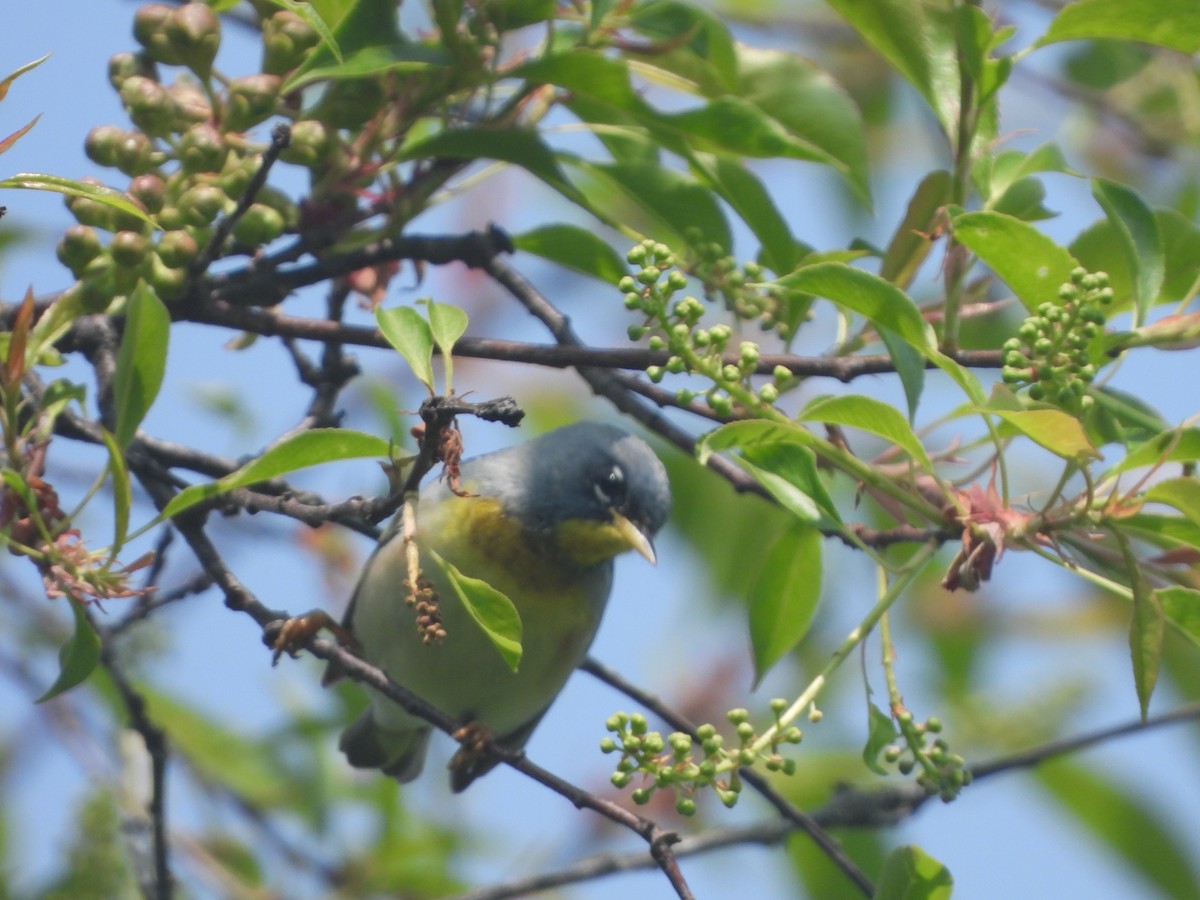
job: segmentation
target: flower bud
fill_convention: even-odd
[[[113,238],[110,244],[109,250],[113,259],[118,265],[129,268],[136,267],[140,265],[145,257],[149,244],[147,238],[140,234],[130,231],[119,231]]]
[[[196,240],[187,232],[180,230],[174,230],[163,233],[158,242],[158,255],[166,266],[173,268],[183,268],[190,264],[199,252],[199,246]]]
[[[89,159],[102,166],[113,167],[117,166],[118,148],[119,144],[125,133],[123,129],[113,125],[102,125],[94,127],[90,130],[85,140],[85,152]]]
[[[152,174],[143,174],[132,179],[127,192],[142,204],[149,213],[153,214],[159,212],[162,208],[165,196],[165,184],[160,176]]]
[[[282,75],[300,65],[310,49],[318,43],[320,37],[301,17],[289,11],[282,10],[275,13],[262,23],[263,48],[262,71],[271,74]]]
[[[110,58],[108,66],[108,75],[110,82],[115,89],[119,91],[124,81],[130,77],[137,76],[158,80],[157,68],[152,60],[143,53],[122,52],[114,55]]]
[[[237,242],[254,247],[260,247],[273,241],[283,233],[285,226],[284,217],[276,210],[261,203],[253,203],[234,226],[233,237]]]
[[[223,116],[223,124],[227,130],[240,132],[245,131],[267,119],[276,111],[281,81],[278,76],[266,74],[257,74],[236,79],[230,84]]]
[[[82,225],[73,225],[67,229],[56,248],[57,258],[70,269],[74,277],[79,278],[85,266],[101,253],[102,247],[98,236],[93,228]]]
[[[225,207],[226,196],[216,185],[198,184],[188,189],[180,198],[178,206],[188,224],[196,226],[204,226],[212,223]]]
[[[165,136],[171,132],[171,128],[174,123],[174,107],[168,94],[161,84],[146,77],[134,76],[124,81],[120,89],[121,100],[135,125],[149,136]]]
[[[281,152],[280,157],[286,162],[307,167],[312,167],[326,159],[333,147],[333,141],[330,133],[323,123],[316,120],[301,120],[291,125],[291,140],[288,146]]]
[[[173,9],[163,26],[170,48],[182,63],[202,78],[208,78],[211,73],[213,61],[220,43],[221,33],[220,19],[209,5],[199,2],[190,2]]]
[[[133,33],[134,37],[145,49],[146,54],[157,62],[169,65],[179,65],[181,61],[178,51],[171,43],[166,33],[166,25],[176,7],[163,3],[154,3],[141,7],[135,14]]]
[[[191,125],[183,135],[178,147],[178,156],[182,169],[186,172],[191,173],[220,171],[225,161],[228,151],[223,135],[215,126],[208,122]]]

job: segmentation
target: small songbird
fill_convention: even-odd
[[[671,500],[666,470],[645,442],[617,427],[582,421],[508,449],[470,459],[461,465],[461,496],[442,484],[423,489],[416,511],[417,548],[434,551],[464,575],[483,580],[509,597],[522,618],[522,658],[514,673],[433,564],[421,563],[436,592],[446,637],[440,644],[426,644],[418,632],[415,613],[406,602],[406,550],[396,518],[365,566],[344,623],[360,644],[363,657],[386,671],[391,678],[461,723],[479,726],[506,747],[521,748],[590,646],[611,590],[613,557],[632,548],[654,564],[653,538],[668,516]],[[339,745],[353,767],[381,769],[403,783],[415,779],[422,770],[432,726],[374,692],[369,708],[343,732]],[[456,793],[497,764],[493,757],[459,759],[451,765],[451,787]]]

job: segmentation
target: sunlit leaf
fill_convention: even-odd
[[[393,308],[377,308],[375,314],[378,327],[389,344],[401,354],[417,378],[432,394],[434,390],[434,377],[432,365],[433,337],[428,321],[413,307],[405,306]]]
[[[1200,591],[1190,588],[1174,586],[1157,589],[1153,594],[1160,605],[1165,618],[1177,631],[1185,636],[1194,644],[1200,647]]]
[[[815,523],[823,517],[835,523],[840,523],[840,516],[817,469],[815,454],[807,447],[798,442],[781,441],[777,443],[760,443],[742,447],[742,455],[737,461],[785,508],[802,520]]]
[[[1145,498],[1147,503],[1159,502],[1173,507],[1181,512],[1193,523],[1200,524],[1200,482],[1191,477],[1181,477],[1158,482],[1150,486],[1146,491]]]
[[[528,252],[614,285],[628,272],[628,267],[620,254],[608,243],[593,231],[573,225],[559,223],[539,227],[513,237],[513,244],[519,250]]]
[[[0,188],[40,190],[89,199],[111,206],[123,212],[135,216],[157,228],[157,223],[138,205],[123,193],[104,186],[86,183],[58,176],[35,173],[22,173],[0,180]]]
[[[1122,185],[1096,177],[1092,183],[1093,195],[1101,205],[1117,233],[1129,267],[1133,274],[1134,299],[1139,321],[1144,322],[1150,308],[1157,298],[1165,277],[1165,263],[1157,221],[1148,205],[1136,192]]]
[[[1135,686],[1142,719],[1146,718],[1159,673],[1165,632],[1165,620],[1159,597],[1153,592],[1139,573],[1131,573],[1133,585],[1133,613],[1129,634],[1129,642]]]
[[[445,574],[456,595],[469,614],[488,636],[512,672],[518,671],[522,653],[522,623],[517,609],[506,595],[480,579],[467,576],[431,549],[424,547],[422,552],[429,556]]]
[[[1070,273],[1078,264],[1070,254],[1047,236],[1032,226],[1013,217],[994,212],[965,212],[952,219],[955,238],[977,255],[1008,285],[1027,310],[1033,311],[1043,302],[1057,302],[1059,287],[1070,280]]]
[[[891,716],[879,709],[874,702],[869,702],[868,738],[862,753],[863,762],[875,773],[882,776],[889,775],[888,770],[878,761],[885,748],[895,740],[899,733]]]
[[[799,421],[818,421],[856,428],[876,435],[900,447],[925,471],[932,471],[932,463],[920,441],[905,418],[894,406],[862,395],[842,395],[817,398],[806,406],[797,417]]]
[[[1191,0],[1157,0],[1150,6],[1119,0],[1078,0],[1063,6],[1036,46],[1071,40],[1109,39],[1123,41],[1138,41],[1164,47],[1189,55],[1200,52],[1200,7]]]
[[[1092,444],[1078,419],[1058,409],[1000,410],[988,410],[996,415],[1041,446],[1064,459],[1079,461],[1089,458],[1100,458],[1100,454]]]
[[[245,487],[305,468],[338,460],[367,457],[378,458],[388,456],[390,449],[389,441],[374,435],[350,430],[329,428],[302,431],[279,442],[253,461],[217,481],[186,488],[173,498],[163,510],[162,517],[171,517],[206,500],[240,487]]]
[[[440,303],[430,300],[428,306],[429,324],[432,338],[442,356],[445,373],[445,393],[450,394],[453,390],[453,349],[458,340],[462,337],[468,326],[468,315],[461,309],[453,305]]]

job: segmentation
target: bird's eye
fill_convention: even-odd
[[[594,484],[594,488],[598,499],[606,505],[613,504],[625,494],[625,477],[620,467],[614,466],[599,476]]]

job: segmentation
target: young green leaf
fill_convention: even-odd
[[[945,866],[914,845],[906,845],[897,848],[888,856],[875,889],[874,900],[949,900],[953,890],[953,878]]]
[[[885,253],[880,270],[881,277],[903,290],[907,289],[932,248],[936,222],[952,196],[952,178],[949,172],[936,169],[924,178],[910,200],[904,217],[894,233]]]
[[[36,702],[42,703],[59,695],[83,682],[97,666],[100,656],[100,640],[86,614],[84,602],[68,596],[67,601],[71,608],[74,619],[74,630],[72,635],[62,647],[59,654],[60,672],[54,683]]]
[[[1158,677],[1165,633],[1165,619],[1159,598],[1137,573],[1133,573],[1133,613],[1129,634],[1129,642],[1135,686],[1141,715],[1144,722],[1148,714],[1149,705]]]
[[[1193,523],[1200,524],[1200,482],[1191,477],[1180,477],[1159,482],[1153,485],[1146,491],[1145,498],[1147,503],[1158,502],[1171,506],[1183,513]]]
[[[692,170],[734,210],[749,227],[762,245],[763,253],[762,262],[772,271],[778,273],[790,272],[797,266],[800,256],[800,249],[786,221],[760,179],[739,161],[717,154],[694,153],[690,158]]]
[[[518,669],[522,654],[521,638],[522,634],[522,623],[517,609],[506,595],[480,579],[467,576],[431,549],[423,548],[422,552],[429,556],[446,575],[456,595],[470,615],[489,637],[509,668],[515,673]]]
[[[1037,47],[1068,40],[1097,40],[1138,41],[1167,48],[1188,55],[1200,52],[1200,7],[1192,0],[1155,0],[1151,8],[1124,0],[1077,0],[1062,6],[1046,33],[1037,43]]]
[[[820,397],[811,402],[797,417],[799,421],[817,421],[842,425],[863,430],[883,438],[901,448],[926,472],[932,472],[932,463],[920,441],[903,415],[891,405],[875,399],[859,395],[843,395]]]
[[[1089,439],[1082,425],[1078,419],[1058,409],[1002,410],[986,410],[999,417],[1036,443],[1053,453],[1067,460],[1082,461],[1089,458],[1100,459],[1101,455]]]
[[[417,378],[424,384],[432,395],[434,391],[434,376],[432,367],[433,337],[428,321],[414,308],[405,306],[394,308],[377,308],[375,314],[378,327],[385,338],[404,358]]]
[[[126,194],[104,186],[86,183],[58,176],[35,173],[20,173],[5,179],[0,179],[0,189],[23,189],[48,191],[97,201],[134,216],[157,228],[157,223],[137,204],[132,201]]]
[[[823,517],[835,523],[841,523],[840,516],[817,469],[815,455],[810,449],[798,442],[780,442],[775,444],[763,443],[743,447],[739,463],[751,473],[761,485],[785,507],[802,520],[815,523]]]
[[[536,255],[613,285],[628,273],[628,267],[620,254],[608,243],[593,231],[573,225],[559,223],[539,227],[515,236],[513,242],[516,249]]]
[[[113,398],[116,409],[115,438],[120,448],[127,448],[158,394],[165,370],[171,321],[170,314],[158,296],[143,282],[139,282],[125,304],[126,318],[113,379]]]
[[[821,562],[821,533],[809,525],[797,524],[783,533],[770,550],[748,596],[750,636],[755,670],[755,687],[770,668],[799,643],[807,632],[815,615],[820,597],[822,567]]]
[[[880,710],[874,702],[869,702],[868,738],[863,750],[862,759],[869,769],[879,775],[884,776],[889,774],[887,769],[879,762],[879,758],[885,748],[895,740],[899,735],[892,717]]]
[[[1200,591],[1190,588],[1174,586],[1158,589],[1152,593],[1160,605],[1165,618],[1178,632],[1186,637],[1194,644],[1200,647]]]
[[[114,515],[114,535],[110,551],[111,557],[115,558],[128,536],[129,514],[132,503],[132,486],[122,450],[113,435],[103,428],[101,434],[109,455],[108,469],[112,479]]]
[[[390,449],[389,442],[377,436],[350,430],[328,428],[302,431],[274,445],[259,457],[217,481],[188,487],[175,496],[162,511],[161,518],[174,516],[208,499],[237,488],[251,485],[318,464],[345,459],[369,457],[388,457]]]
[[[453,348],[466,331],[468,324],[467,314],[461,309],[455,306],[440,303],[430,300],[428,304],[428,311],[431,335],[442,356],[445,374],[444,392],[448,395],[453,392]]]
[[[1145,321],[1150,308],[1156,301],[1165,276],[1165,262],[1157,220],[1148,205],[1135,191],[1117,183],[1097,178],[1092,180],[1092,192],[1119,236],[1126,260],[1133,275],[1134,301],[1137,314],[1135,324]]]

